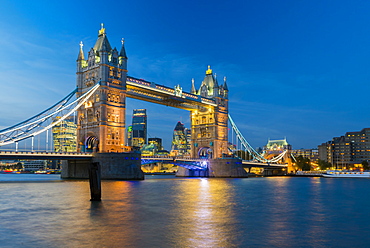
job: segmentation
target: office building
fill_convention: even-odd
[[[191,129],[189,128],[185,128],[185,134],[187,142],[187,146],[186,150],[187,148],[187,153],[189,153],[190,155],[191,151]]]
[[[127,137],[126,135],[127,139],[126,143],[128,146],[132,146],[132,125],[129,125],[127,128]]]
[[[132,122],[132,126],[131,141],[128,145],[136,147],[141,147],[145,144],[147,144],[147,120],[146,109],[134,109],[133,111]]]
[[[59,152],[76,152],[77,150],[77,125],[74,119],[74,116],[70,116],[60,122],[53,127],[52,128],[53,137],[54,151]],[[56,117],[55,121],[54,122],[58,121],[62,117]]]
[[[154,156],[156,153],[158,149],[156,145],[157,144],[151,143],[150,144],[146,144],[142,145],[141,149],[140,147],[140,151],[142,155],[143,156]]]
[[[302,156],[310,159],[310,161],[315,162],[319,159],[319,154],[318,149],[298,149],[296,150],[292,150],[291,153],[294,157]]]
[[[44,170],[46,169],[47,161],[45,160],[23,160],[21,162],[25,171],[31,171]]]
[[[186,155],[188,154],[188,150],[187,137],[186,137],[184,124],[180,122],[179,121],[176,125],[174,130],[172,144],[171,153],[176,156],[180,155]]]
[[[157,148],[157,150],[162,150],[163,148],[162,143],[162,139],[160,138],[148,138],[148,143],[151,144],[155,144]]]

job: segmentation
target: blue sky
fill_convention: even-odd
[[[292,0],[280,1],[191,1],[68,1],[2,1],[0,3],[2,11],[0,18],[0,127],[7,127],[35,114],[51,105],[74,89],[76,64],[80,41],[84,42],[85,54],[96,41],[100,23],[104,23],[111,46],[119,48],[121,39],[125,37],[129,75],[173,87],[179,83],[185,90],[190,91],[192,77],[198,88],[209,64],[220,80],[226,75],[228,81],[230,113],[247,140],[255,147],[266,145],[268,139],[280,139],[285,137],[294,148],[312,148],[348,131],[357,131],[370,126],[369,103],[368,97],[370,76],[370,1],[296,1]],[[128,99],[127,110],[129,124],[133,108],[148,108],[149,137],[162,137],[167,150],[177,121],[183,121],[189,128],[189,115],[187,111]]]

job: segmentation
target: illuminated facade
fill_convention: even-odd
[[[175,127],[173,134],[172,144],[171,153],[172,154],[177,156],[186,155],[188,154],[188,146],[187,137],[186,137],[184,124],[180,122],[178,122]]]
[[[190,154],[191,152],[191,129],[187,128],[185,128],[185,133],[187,144],[187,151],[186,153]]]
[[[154,156],[158,150],[157,146],[155,145],[157,144],[152,143],[150,144],[145,144],[142,146],[140,150],[142,155],[145,156]]]
[[[155,144],[158,149],[158,150],[162,150],[163,148],[162,143],[162,139],[160,138],[148,138],[148,143],[151,144]]]
[[[98,33],[98,38],[94,46],[89,50],[87,59],[85,59],[82,42],[80,46],[80,51],[77,60],[77,86],[78,88],[77,97],[81,96],[97,83],[101,85],[95,95],[78,110],[77,138],[78,146],[78,151],[97,152],[122,152],[128,150],[125,146],[125,109],[127,66],[127,58],[123,40],[120,52],[116,48],[112,48],[107,38],[105,28],[102,26]]]
[[[288,150],[288,151],[284,156],[279,162],[279,163],[288,164],[288,170],[291,171],[293,170],[291,166],[292,166],[291,151],[292,147],[291,146],[287,141],[286,139],[281,139],[283,140],[268,140],[268,142],[265,147],[264,145],[263,151],[263,155],[265,159],[271,159],[277,156],[282,153],[286,150]]]
[[[25,171],[31,171],[44,170],[46,169],[47,161],[45,160],[24,160],[23,162],[22,160],[23,167]]]
[[[125,143],[129,146],[131,146],[132,134],[132,125],[131,125],[127,127],[127,133],[126,138],[127,136],[127,143]]]
[[[347,132],[344,136],[336,137],[329,141],[318,146],[319,154],[319,159],[329,162],[334,166],[338,168],[342,168],[349,167],[358,166],[364,161],[370,161],[370,128],[365,128],[358,132]]]
[[[268,140],[268,142],[266,146],[264,147],[266,151],[276,151],[291,150],[291,145],[286,141],[288,140],[284,139],[282,140]]]
[[[301,156],[311,159],[309,160],[314,162],[319,159],[318,154],[318,149],[298,149],[296,150],[292,150],[291,153],[295,157]]]
[[[132,129],[130,146],[141,147],[145,144],[147,143],[147,120],[146,109],[135,109],[133,110],[132,123]]]
[[[200,88],[196,90],[193,80],[192,83],[191,93],[214,100],[217,105],[213,107],[209,106],[209,107],[198,106],[196,110],[191,110],[190,116],[191,120],[192,139],[191,156],[192,157],[220,158],[229,152],[227,148],[228,142],[228,89],[225,76],[224,83],[219,85],[216,77],[213,73],[209,66],[204,79],[201,84]]]
[[[53,126],[52,131],[53,135],[53,139],[54,151],[59,152],[76,152],[77,150],[77,145],[76,141],[77,139],[76,135],[77,131],[77,126],[74,119],[74,116],[69,116],[64,120]],[[55,121],[57,121],[61,117],[57,117]]]
[[[133,121],[132,132],[126,133],[132,137],[126,140],[125,118],[126,106],[126,97],[142,100],[183,109],[190,111],[191,125],[191,157],[198,158],[205,154],[210,158],[221,158],[228,153],[227,145],[228,127],[228,89],[225,78],[223,84],[218,84],[216,76],[209,67],[198,91],[192,81],[191,93],[183,92],[179,84],[173,88],[140,79],[127,76],[127,58],[123,40],[120,51],[111,47],[106,34],[105,28],[102,26],[98,33],[98,37],[94,46],[89,50],[87,59],[85,59],[82,42],[77,60],[77,98],[85,93],[95,85],[99,83],[100,85],[95,94],[82,106],[78,109],[77,124],[77,150],[91,152],[124,152],[130,149],[126,144],[139,147],[146,143],[146,120],[141,130],[136,129]]]

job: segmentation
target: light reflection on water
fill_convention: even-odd
[[[15,180],[9,179],[9,175],[0,175],[0,247],[191,247],[366,247],[370,242],[368,231],[370,200],[366,197],[370,192],[370,180],[355,179],[295,178],[276,177],[272,178],[216,179],[157,177],[149,177],[144,181],[102,181],[102,202],[90,202],[88,181],[71,180],[67,181],[61,180],[53,174],[48,182],[44,174],[39,182],[36,177],[20,179],[22,175]]]
[[[177,185],[177,192],[180,192],[176,196],[177,222],[174,232],[178,239],[177,246],[192,247],[196,247],[202,244],[202,247],[231,247],[234,245],[232,236],[239,231],[235,229],[236,220],[232,209],[233,199],[233,191],[231,188],[230,181],[222,179],[221,180],[215,179],[210,180],[206,179],[192,180],[186,184],[182,183]]]

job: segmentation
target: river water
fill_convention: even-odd
[[[237,247],[370,247],[370,179],[349,179],[278,177],[234,179],[177,178],[172,176],[147,176],[145,181],[102,181],[102,202],[90,202],[89,184],[87,180],[61,180],[59,175],[0,174],[0,247]]]

